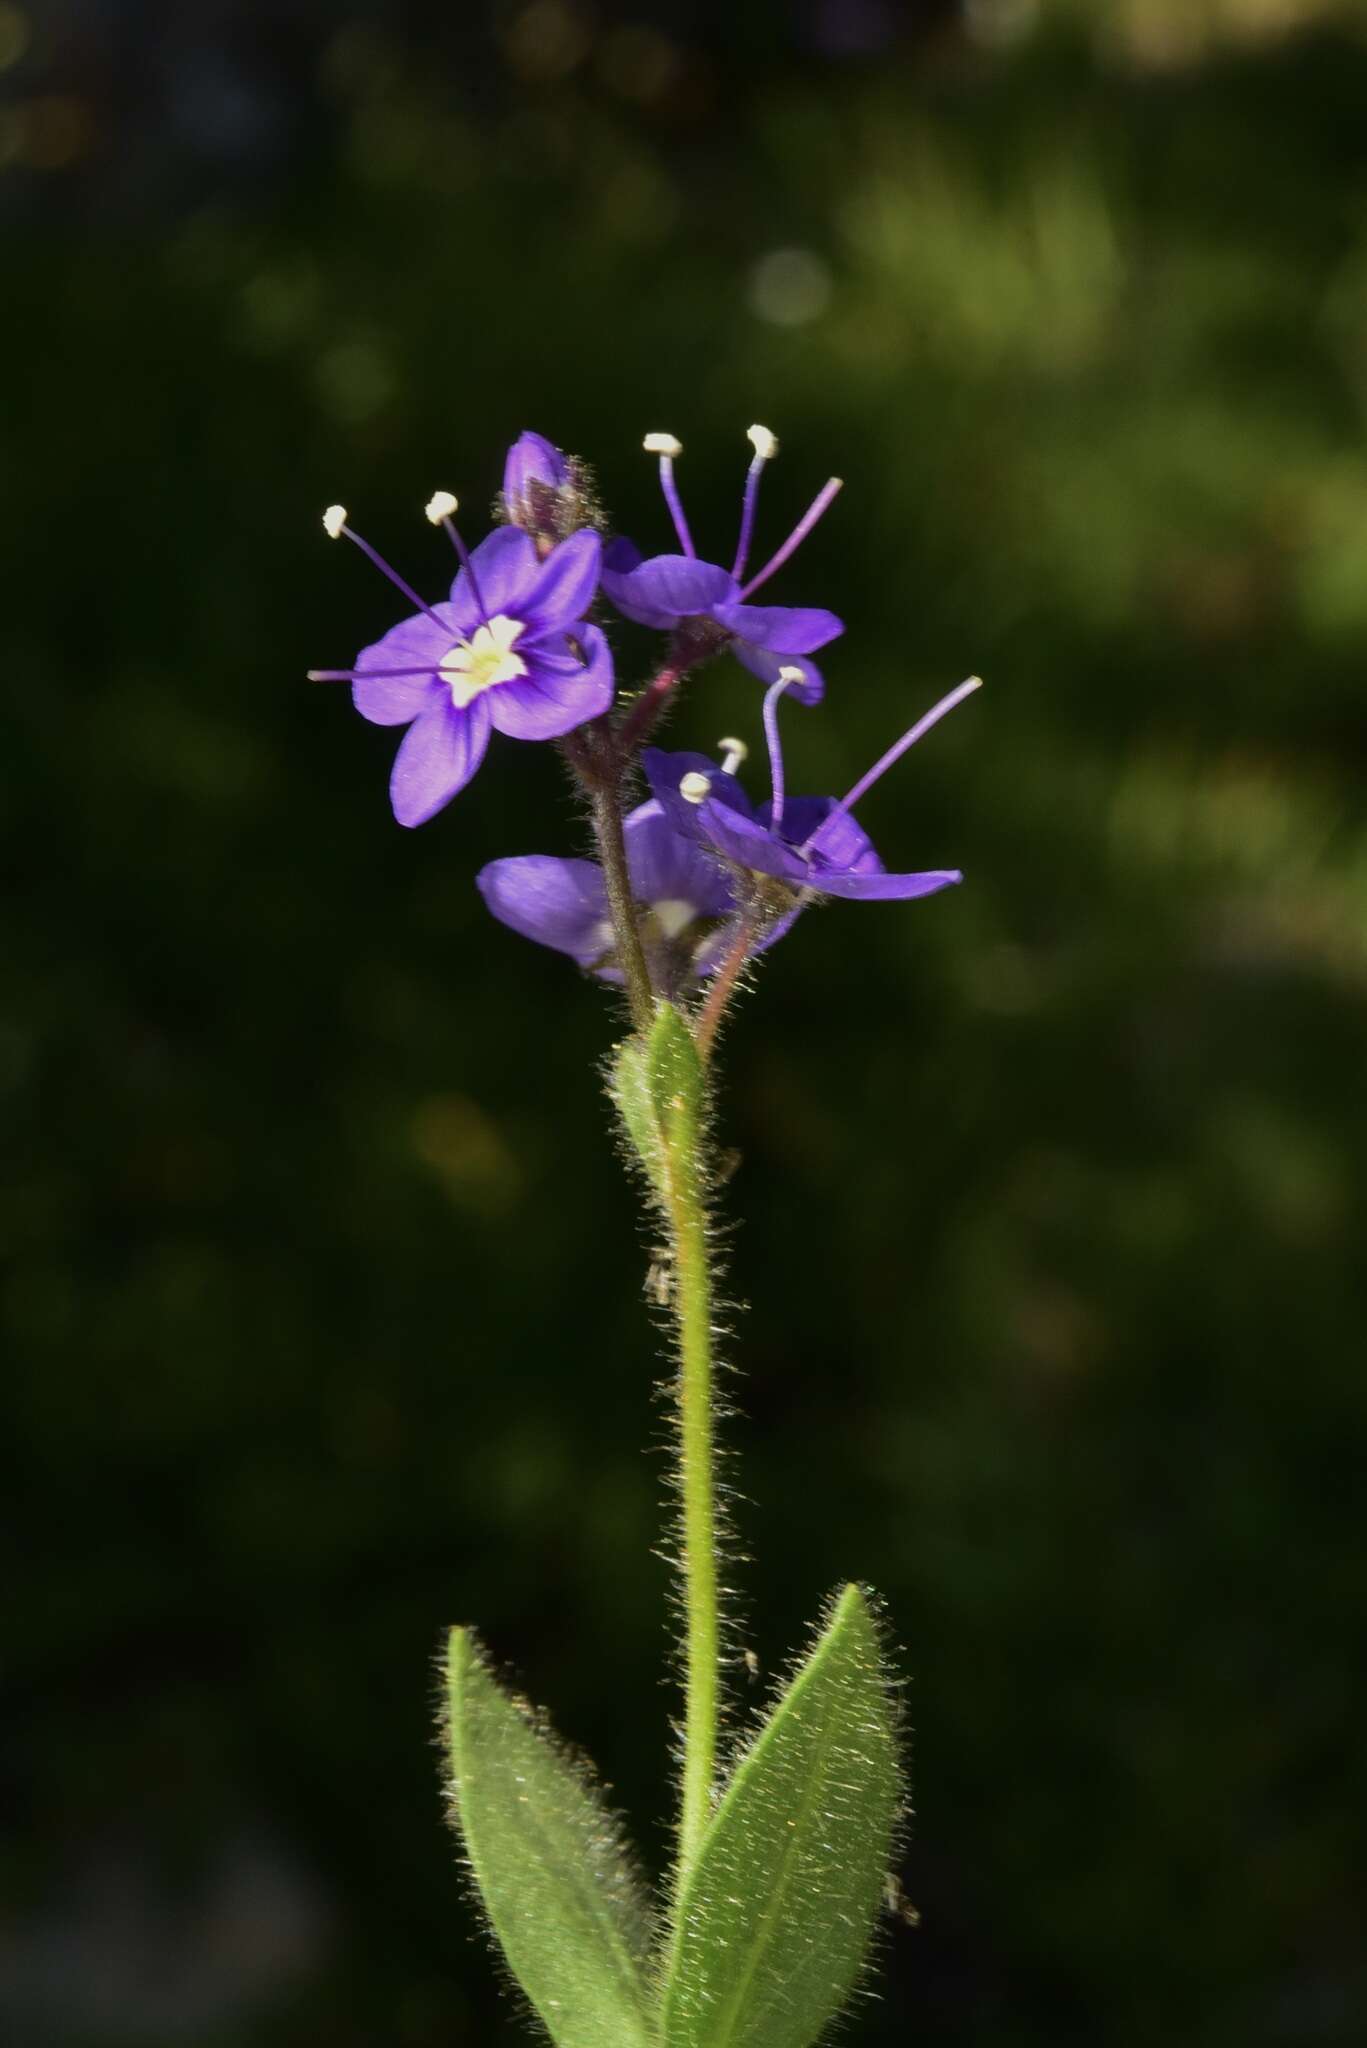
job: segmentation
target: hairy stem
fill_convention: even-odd
[[[686,663],[674,662],[662,668],[630,706],[616,736],[619,757],[624,760],[630,757],[650,733],[678,682],[686,671]]]
[[[617,960],[623,971],[634,1026],[640,1032],[649,1031],[655,1008],[649,971],[643,949],[627,861],[618,777],[614,774],[589,779],[588,788],[594,826],[616,946]]]
[[[752,914],[748,912],[740,916],[731,944],[712,978],[707,997],[698,1016],[694,1034],[699,1053],[704,1062],[709,1061],[718,1029],[738,985],[755,936]]]
[[[720,1628],[714,1457],[714,1375],[712,1353],[712,1293],[698,1112],[678,1097],[664,1149],[664,1193],[674,1264],[674,1306],[679,1348],[678,1421],[683,1564],[686,1619],[686,1659],[683,1775],[676,1889],[681,1889],[711,1816],[718,1734]]]

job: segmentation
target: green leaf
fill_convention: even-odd
[[[696,1125],[705,1098],[705,1071],[686,1019],[671,1004],[660,1003],[649,1034],[630,1038],[619,1047],[608,1086],[633,1148],[646,1171],[657,1194],[667,1200],[669,1152],[681,1119]]]
[[[664,1995],[662,2048],[808,2048],[845,2001],[860,1972],[881,1900],[901,1793],[892,1710],[873,1621],[859,1588],[849,1584],[840,1595],[815,1647],[733,1774],[677,1901],[675,1945]]]
[[[651,1921],[620,1831],[583,1772],[559,1749],[542,1721],[495,1683],[469,1630],[451,1632],[448,1660],[449,1739],[452,1809],[489,1922],[518,1983],[559,2048],[645,2048],[654,2040]]]

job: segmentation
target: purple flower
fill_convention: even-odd
[[[784,930],[813,894],[868,901],[914,898],[932,893],[963,879],[958,869],[888,874],[866,834],[852,816],[853,807],[907,749],[981,683],[976,676],[959,685],[910,728],[841,799],[786,796],[777,725],[777,701],[791,682],[782,676],[766,694],[764,712],[772,770],[773,793],[769,802],[754,806],[735,777],[701,755],[646,749],[642,759],[653,793],[677,831],[691,835],[733,867],[780,886],[765,893]]]
[[[498,528],[468,554],[451,520],[457,502],[447,493],[437,493],[427,506],[429,520],[445,526],[462,561],[448,600],[429,606],[347,523],[343,507],[330,507],[324,525],[332,537],[344,534],[363,550],[418,609],[360,654],[351,670],[310,672],[314,680],[350,680],[357,709],[373,724],[409,727],[395,758],[389,789],[396,819],[405,826],[418,826],[434,816],[464,787],[483,760],[492,728],[523,741],[555,739],[608,710],[614,693],[612,661],[603,633],[583,619],[597,587],[600,537],[587,529],[573,534],[541,559],[532,537],[514,525]]]
[[[734,881],[690,835],[681,836],[672,826],[661,803],[651,799],[632,812],[624,822],[627,863],[653,986],[661,995],[676,996],[691,979],[714,973],[726,949],[737,906]],[[492,914],[521,935],[574,958],[580,967],[616,984],[623,978],[614,956],[614,936],[601,868],[592,860],[528,856],[499,859],[483,867],[476,882]]]
[[[659,630],[683,631],[692,642],[695,659],[729,646],[741,662],[772,686],[784,667],[795,672],[789,688],[800,703],[815,704],[825,692],[821,671],[806,657],[844,632],[842,621],[829,610],[753,605],[748,600],[797,550],[842,487],[840,479],[830,478],[787,540],[759,573],[742,586],[752,533],[763,465],[777,452],[777,439],[765,428],[753,425],[748,432],[755,452],[747,473],[736,557],[730,571],[697,558],[673,474],[673,462],[682,446],[671,434],[647,434],[643,446],[660,457],[661,485],[683,552],[644,559],[631,541],[618,537],[604,553],[602,589],[617,609],[635,622]]]

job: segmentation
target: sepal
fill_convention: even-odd
[[[670,1201],[670,1175],[679,1170],[680,1156],[694,1157],[696,1134],[705,1106],[706,1076],[691,1030],[682,1014],[672,1004],[660,1003],[648,1034],[631,1037],[618,1048],[609,1077],[609,1091],[630,1144],[661,1201]]]

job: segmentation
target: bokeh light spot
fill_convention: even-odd
[[[1007,48],[1026,40],[1037,24],[1039,16],[1039,0],[964,0],[965,24],[970,35],[977,42],[990,48]]]
[[[45,95],[32,100],[18,110],[18,139],[14,153],[22,164],[36,171],[62,171],[76,164],[88,151],[92,136],[90,112],[82,102],[68,95]]]
[[[413,1147],[419,1158],[434,1172],[450,1199],[457,1205],[483,1215],[502,1215],[515,1204],[521,1189],[521,1175],[517,1159],[495,1124],[474,1100],[456,1092],[427,1097],[415,1110],[410,1128]]]
[[[349,424],[362,424],[382,410],[394,397],[397,387],[395,372],[388,358],[371,342],[353,341],[339,344],[323,353],[317,367],[317,386],[323,405],[338,419]]]
[[[799,247],[784,247],[769,252],[756,263],[750,277],[748,295],[751,309],[759,318],[778,326],[801,326],[816,319],[828,308],[834,288],[829,266],[815,252]]]
[[[549,79],[564,77],[574,70],[587,54],[591,40],[589,29],[581,15],[562,0],[534,0],[513,19],[505,35],[505,49],[511,66],[526,77]]]
[[[598,59],[598,67],[606,84],[624,97],[647,105],[664,97],[679,80],[682,70],[681,54],[675,45],[659,31],[641,24],[627,24],[615,30],[604,40]]]
[[[31,44],[31,26],[24,10],[6,0],[0,0],[0,72],[10,69],[23,58]]]

